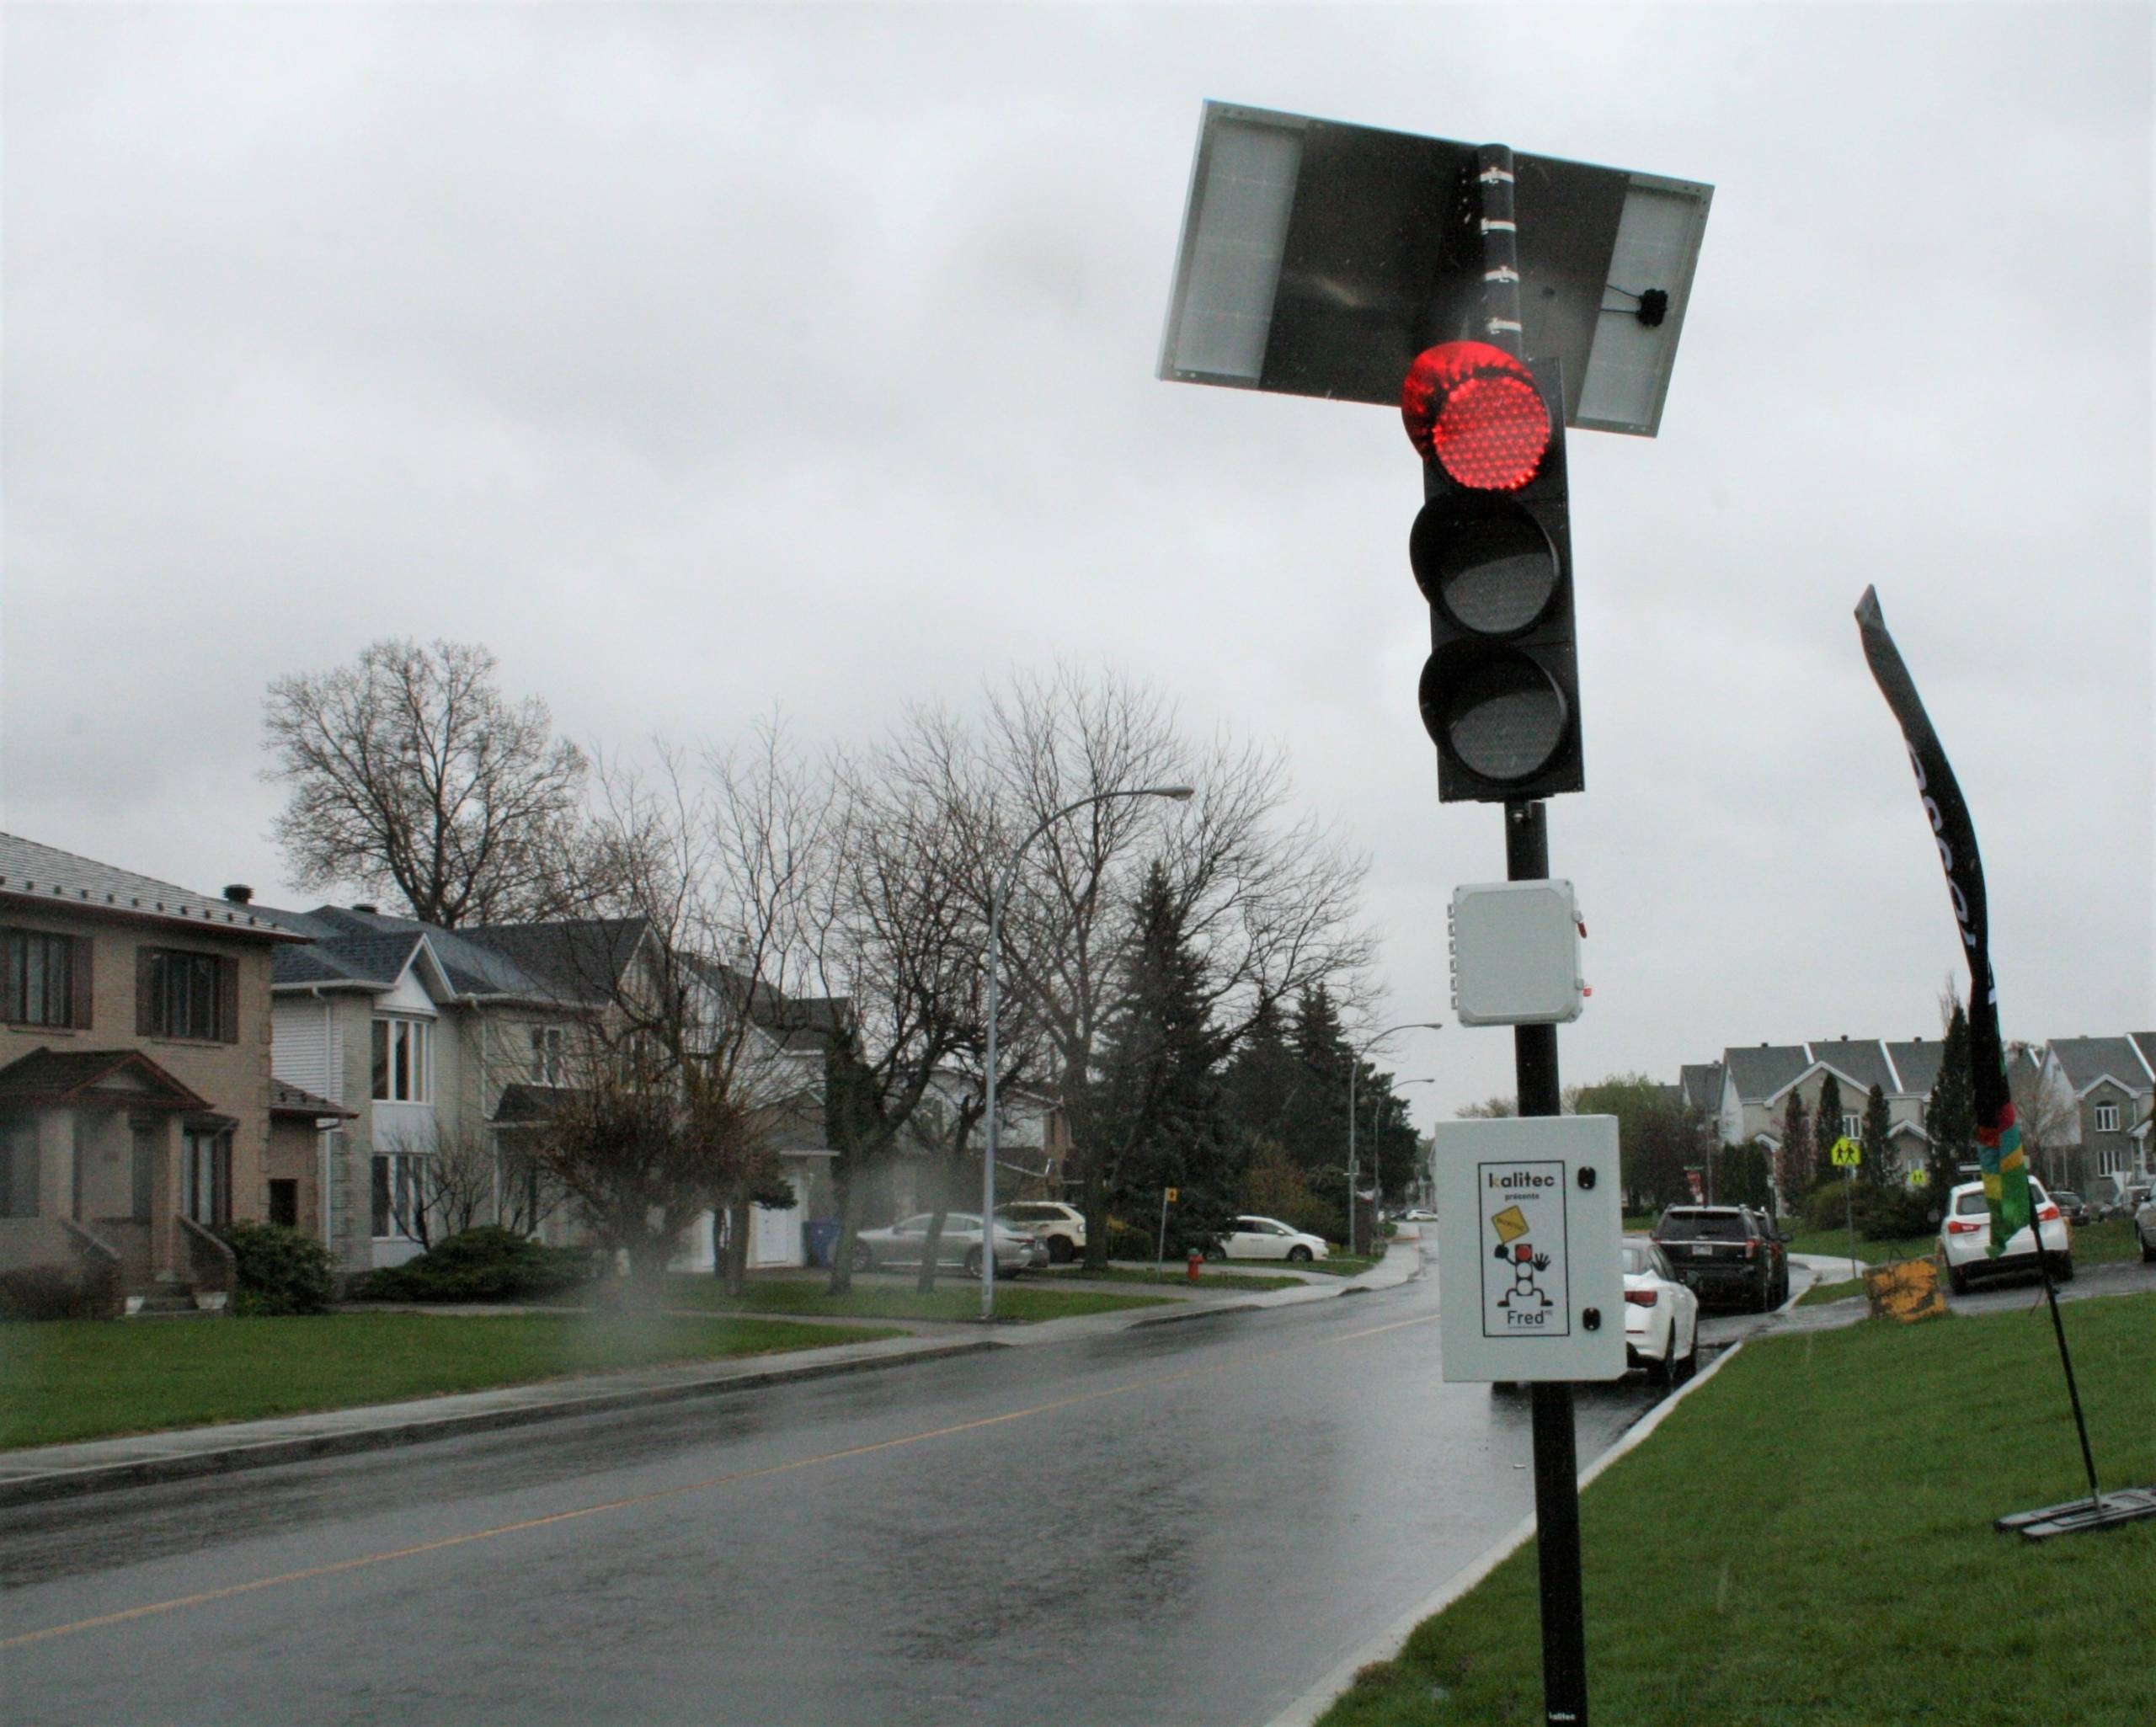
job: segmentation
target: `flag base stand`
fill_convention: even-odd
[[[2156,1518],[2156,1487],[2115,1490],[2034,1511],[2004,1516],[1995,1521],[1993,1528],[2001,1532],[2018,1532],[2034,1542],[2059,1535],[2117,1527],[2143,1519]]]

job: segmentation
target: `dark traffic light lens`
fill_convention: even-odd
[[[1425,665],[1419,695],[1424,723],[1434,741],[1468,770],[1488,781],[1502,784],[1528,780],[1550,765],[1565,742],[1569,717],[1565,694],[1541,667],[1515,650],[1465,656],[1433,655]]]
[[[1441,498],[1427,504],[1417,518],[1411,537],[1411,562],[1427,600],[1442,606],[1463,628],[1483,636],[1513,635],[1534,625],[1547,610],[1559,584],[1559,559],[1546,530],[1523,509],[1481,507],[1464,512]]]

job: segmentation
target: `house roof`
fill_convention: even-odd
[[[446,930],[407,918],[327,905],[307,913],[260,908],[288,930],[307,938],[308,946],[280,951],[274,975],[275,986],[351,987],[381,992],[393,987],[423,945],[455,994],[542,999],[556,999],[561,993],[554,984],[530,973],[491,941],[478,940],[475,931]]]
[[[132,1108],[207,1111],[208,1102],[138,1049],[59,1051],[40,1047],[0,1070],[0,1101],[23,1104],[66,1104],[101,1101]]]
[[[2147,1093],[2155,1083],[2141,1058],[2136,1039],[2150,1034],[2130,1036],[2052,1039],[2048,1047],[2077,1095],[2109,1077],[2132,1095]]]
[[[1756,1047],[1732,1047],[1725,1050],[1723,1064],[1742,1101],[1762,1103],[1802,1074],[1812,1063],[1803,1045],[1780,1046],[1762,1045]]]
[[[1688,1106],[1712,1113],[1719,1111],[1725,1071],[1721,1063],[1681,1065],[1678,1089]]]
[[[547,998],[600,1002],[613,997],[640,943],[650,931],[649,920],[638,917],[608,919],[560,920],[543,923],[468,926],[455,933],[461,941],[489,951],[507,960],[530,988],[534,986]]]
[[[572,1089],[520,1082],[504,1085],[492,1120],[497,1126],[521,1126],[542,1122],[550,1120],[562,1100],[573,1095]]]
[[[1888,1042],[1885,1048],[1902,1082],[1900,1090],[1903,1095],[1929,1095],[1936,1083],[1943,1057],[1944,1043],[1940,1040],[1917,1039]]]
[[[1841,1079],[1854,1084],[1860,1098],[1876,1085],[1890,1095],[1897,1089],[1880,1040],[1838,1039],[1812,1042],[1808,1046],[1813,1060],[1831,1069]]]
[[[355,1119],[357,1112],[272,1076],[270,1111],[273,1116],[310,1117],[339,1117]]]
[[[212,929],[221,936],[281,939],[289,933],[255,909],[93,861],[12,834],[0,833],[0,898],[45,908],[80,909],[200,929]]]

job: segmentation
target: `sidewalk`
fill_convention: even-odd
[[[1318,1301],[1405,1283],[1421,1274],[1421,1255],[1415,1245],[1396,1243],[1380,1264],[1353,1280],[1324,1279],[1294,1288],[1253,1293],[1159,1286],[1175,1304],[985,1330],[976,1325],[901,1321],[908,1335],[766,1357],[688,1363],[579,1376],[470,1393],[216,1426],[168,1431],[107,1440],[0,1452],[0,1507],[443,1439],[529,1424],[1017,1346],[1030,1346],[1240,1311]],[[1129,1284],[1091,1282],[1086,1287],[1129,1291]]]

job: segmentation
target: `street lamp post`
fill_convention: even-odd
[[[1379,1118],[1382,1106],[1381,1102],[1373,1109],[1373,1175],[1378,1208],[1382,1207],[1382,1179],[1381,1163],[1382,1144],[1382,1122]],[[1392,1095],[1409,1086],[1436,1083],[1434,1077],[1425,1077],[1398,1082],[1391,1088]],[[1378,1244],[1374,1235],[1371,1245],[1374,1252]]]
[[[1051,813],[1013,848],[1006,867],[991,893],[988,938],[986,996],[985,1081],[986,1141],[984,1169],[982,1216],[981,1319],[993,1319],[995,1267],[994,1228],[996,1159],[999,1136],[997,1092],[998,1021],[1000,1009],[1000,927],[1001,914],[1025,850],[1057,821],[1090,806],[1120,798],[1155,797],[1185,802],[1194,795],[1194,788],[1185,785],[1110,791],[1081,798]]]
[[[1405,1022],[1387,1028],[1372,1036],[1358,1048],[1352,1048],[1349,1094],[1349,1117],[1350,1136],[1348,1163],[1348,1250],[1352,1258],[1355,1250],[1355,1223],[1358,1169],[1356,1094],[1361,1063],[1365,1054],[1387,1038],[1409,1029],[1442,1030],[1442,1022]]]

